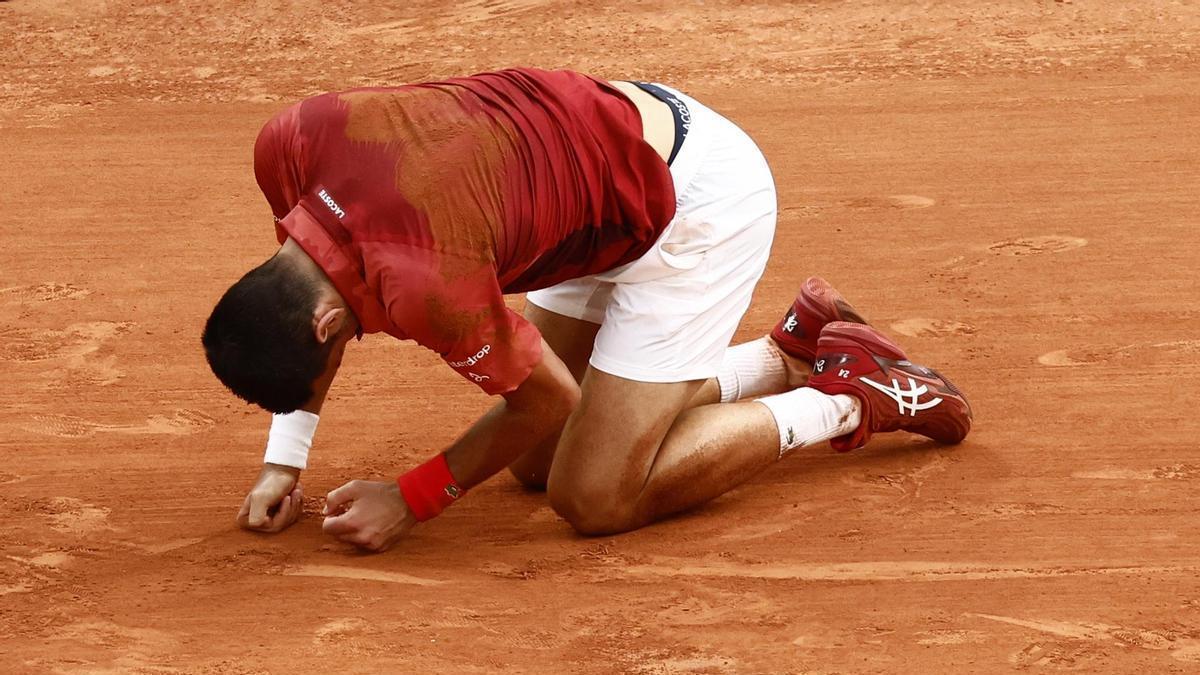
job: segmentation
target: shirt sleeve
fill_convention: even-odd
[[[438,353],[451,368],[489,394],[496,395],[513,391],[524,382],[542,357],[541,336],[535,327],[505,305],[494,266],[490,263],[393,243],[382,250],[364,251],[368,276],[377,276],[389,319],[405,336]]]

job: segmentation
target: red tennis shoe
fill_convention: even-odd
[[[864,324],[868,323],[830,284],[820,277],[811,277],[802,286],[792,306],[784,317],[771,332],[770,336],[786,354],[810,362],[814,361],[819,336],[826,324],[836,321],[844,321]]]
[[[874,433],[901,430],[917,433],[942,443],[953,444],[963,441],[973,423],[971,409],[963,394],[948,380],[932,369],[910,362],[900,347],[872,327],[855,323],[832,322],[823,329],[819,339],[810,386],[828,395],[847,394],[862,400],[861,423],[853,433],[830,440],[837,451],[847,451],[863,446]]]

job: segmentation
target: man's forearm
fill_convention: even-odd
[[[311,397],[300,409],[304,411],[319,415],[341,364],[341,353],[336,357],[313,383],[313,393]]]
[[[263,462],[269,466],[274,465],[285,466],[300,470],[306,468],[308,455],[311,448],[322,407],[341,362],[340,350],[313,384],[313,393],[309,400],[297,410],[287,414],[277,414],[273,415]]]
[[[544,443],[553,442],[561,432],[568,417],[577,404],[580,396],[579,388],[565,366],[544,343],[543,358],[525,383],[486,414],[448,448],[445,454],[452,475],[463,488],[470,489],[508,466],[528,451]]]
[[[463,488],[470,489],[505,468],[529,450],[545,442],[550,442],[561,433],[567,414],[549,415],[532,411],[514,410],[508,402],[502,402],[483,416],[461,437],[446,450],[446,458],[452,474]]]

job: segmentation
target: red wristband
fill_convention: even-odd
[[[450,472],[444,453],[440,454],[397,478],[402,496],[418,522],[426,521],[440,514],[443,510],[465,494],[466,490],[459,486]]]

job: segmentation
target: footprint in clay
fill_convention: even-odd
[[[43,435],[74,439],[90,437],[102,433],[109,433],[133,435],[150,435],[157,434],[183,436],[198,433],[214,425],[216,420],[203,412],[187,409],[178,409],[169,416],[157,415],[150,416],[145,423],[124,425],[101,423],[70,415],[35,415],[24,427],[27,431]]]
[[[909,337],[928,338],[941,338],[974,335],[977,331],[973,325],[959,321],[938,319],[920,318],[912,318],[895,322],[890,326],[895,332]]]

